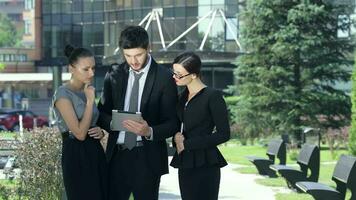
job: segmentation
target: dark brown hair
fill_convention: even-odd
[[[184,52],[176,57],[173,62],[173,64],[180,64],[186,69],[188,73],[195,74],[198,76],[200,76],[201,65],[201,61],[200,57],[193,52]]]
[[[65,50],[64,48],[64,53],[65,55],[68,59],[68,63],[72,65],[78,61],[79,59],[80,58],[93,57],[94,55],[91,51],[85,48],[76,48],[71,45],[66,45]]]

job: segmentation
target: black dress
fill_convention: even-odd
[[[63,139],[62,154],[62,163],[63,177],[67,198],[69,200],[107,200],[107,165],[104,151],[98,139],[94,139],[88,136],[84,141],[77,140],[69,131],[65,123],[58,110],[54,106],[54,110],[58,124],[59,130],[61,131]],[[71,101],[78,119],[81,119],[84,113],[86,101],[85,94],[82,92],[74,92],[62,85],[56,92],[53,98],[53,105],[59,98],[66,98]],[[94,127],[98,118],[98,110],[94,104],[93,115],[91,125]]]
[[[220,168],[228,164],[216,146],[230,139],[230,130],[226,105],[224,100],[220,92],[211,88],[207,87],[200,90],[188,103],[188,89],[184,90],[180,96],[177,107],[177,113],[180,120],[183,124],[184,145],[185,149],[178,155],[176,152],[171,162],[171,166],[178,168],[179,180],[181,195],[183,200],[197,199],[214,200],[218,199],[219,186],[220,180]]]

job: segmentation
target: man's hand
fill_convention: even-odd
[[[184,140],[185,140],[184,136],[181,132],[177,132],[174,137],[174,140],[176,144],[177,153],[180,154],[184,149]]]
[[[131,132],[136,134],[140,136],[149,137],[150,137],[150,128],[146,121],[145,120],[139,121],[130,120],[127,120],[123,121],[123,126],[129,130]]]

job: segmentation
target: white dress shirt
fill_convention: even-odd
[[[148,61],[144,68],[137,72],[133,70],[132,69],[130,66],[129,70],[129,74],[126,92],[125,96],[124,111],[128,111],[129,109],[130,99],[132,88],[134,81],[134,74],[132,73],[143,73],[142,77],[139,80],[139,90],[138,103],[138,107],[137,107],[140,112],[141,108],[141,102],[143,91],[148,73],[150,68],[151,62],[151,56],[152,55],[148,54]],[[125,132],[126,131],[120,131],[119,134],[118,141],[117,139],[117,144],[124,144]],[[141,136],[137,136],[137,141],[142,141],[142,140]],[[152,128],[151,130],[151,135],[152,133]]]

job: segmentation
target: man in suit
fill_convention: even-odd
[[[158,199],[159,186],[161,175],[168,173],[168,164],[167,147],[165,139],[172,136],[178,129],[178,122],[176,114],[177,93],[177,89],[169,70],[157,64],[149,53],[149,40],[147,32],[142,27],[136,26],[130,26],[123,30],[120,36],[119,45],[121,51],[126,61],[119,65],[113,65],[105,76],[103,92],[98,106],[100,113],[98,124],[110,133],[107,146],[107,157],[109,164],[109,192],[110,200],[127,200],[132,192],[136,200],[149,200]],[[111,115],[113,109],[135,112],[138,111],[142,113],[142,121],[125,120],[123,125],[130,131],[110,131]],[[134,136],[133,143],[127,142],[132,140]]]

